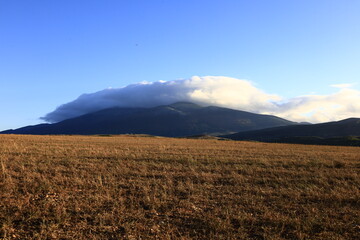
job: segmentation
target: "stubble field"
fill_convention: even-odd
[[[178,139],[132,136],[28,136],[0,135],[0,238],[5,239],[328,239],[360,239],[360,148],[257,143],[198,139]]]

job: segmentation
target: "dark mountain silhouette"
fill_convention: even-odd
[[[85,135],[98,134],[149,134],[153,135],[174,137],[205,134],[214,135],[228,134],[238,132],[287,125],[294,125],[296,123],[277,117],[269,115],[263,115],[213,106],[208,107],[204,107],[191,103],[181,102],[174,104],[149,108],[111,108],[69,119],[53,124],[43,124],[25,127],[14,130],[8,130],[0,133],[17,134],[81,134]]]
[[[224,137],[235,140],[251,140],[269,142],[298,143],[305,144],[314,144],[337,145],[353,145],[360,146],[360,140],[355,136],[360,136],[360,118],[351,118],[340,121],[308,125],[297,125],[277,127],[259,130],[241,132],[229,135],[223,136]]]

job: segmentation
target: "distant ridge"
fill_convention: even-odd
[[[224,137],[235,140],[251,140],[269,142],[300,143],[305,144],[315,144],[338,145],[343,145],[347,146],[349,145],[360,146],[360,139],[356,136],[360,136],[360,118],[350,118],[344,120],[318,124],[285,126],[265,129],[241,132],[224,136]]]
[[[257,114],[225,108],[211,106],[207,107],[203,107],[189,102],[177,102],[177,103],[150,108],[111,108],[83,115],[75,118],[69,119],[53,124],[41,124],[33,126],[29,126],[13,130],[9,130],[1,132],[3,134],[37,134],[41,135],[56,134],[78,134],[82,135],[105,134],[146,134],[162,136],[175,137],[198,135],[222,135],[238,132],[282,126],[297,124],[296,123],[274,116]]]

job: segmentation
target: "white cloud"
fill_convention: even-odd
[[[352,83],[343,83],[341,84],[336,84],[330,85],[331,87],[343,89],[341,88],[350,88],[354,86],[356,84]]]
[[[258,113],[272,114],[295,121],[321,122],[344,119],[350,117],[360,117],[360,91],[354,90],[347,87],[339,89],[336,93],[329,95],[310,95],[297,97],[289,99],[283,99],[277,95],[269,94],[255,87],[250,81],[237,79],[228,77],[212,76],[201,77],[195,76],[189,79],[176,80],[172,81],[143,82],[126,86],[122,88],[110,88],[97,92],[89,94],[84,94],[75,100],[60,106],[54,111],[46,115],[42,119],[49,122],[55,122],[111,107],[150,107],[169,104],[181,101],[193,102],[205,106],[214,105]]]
[[[360,117],[360,91],[355,90],[351,89],[340,89],[339,91],[333,94],[327,95],[311,95],[294,98],[290,99],[279,107],[278,111],[275,111],[274,114],[295,121],[307,121],[315,123],[322,122],[339,120],[351,117]]]

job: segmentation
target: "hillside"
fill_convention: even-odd
[[[264,115],[218,107],[204,107],[191,103],[180,102],[179,103],[151,108],[111,108],[88,114],[75,118],[52,124],[43,124],[25,127],[14,130],[8,130],[1,133],[6,134],[76,134],[86,135],[99,134],[145,134],[174,137],[205,134],[210,135],[219,135],[251,130],[295,124],[296,123],[270,115]]]
[[[360,118],[350,118],[344,120],[318,124],[285,126],[251,131],[241,132],[234,134],[223,136],[224,137],[235,140],[251,140],[269,142],[300,143],[307,144],[345,145],[353,145],[360,146],[360,140],[355,136],[360,136]]]

